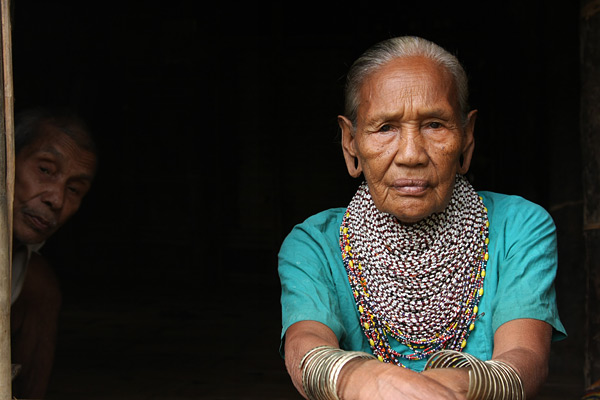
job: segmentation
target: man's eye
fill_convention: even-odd
[[[429,122],[429,127],[433,129],[438,129],[442,127],[442,124],[438,122],[431,122],[430,124]]]
[[[51,173],[50,172],[48,168],[42,167],[40,165],[39,169],[42,173],[47,174]]]
[[[381,132],[389,132],[394,128],[390,125],[383,125],[380,129]]]
[[[71,193],[75,194],[79,194],[79,192],[78,188],[74,187],[69,187],[67,188]]]

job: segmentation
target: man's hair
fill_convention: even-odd
[[[466,123],[469,110],[468,101],[468,81],[467,76],[461,64],[456,57],[438,45],[423,38],[411,36],[404,36],[385,40],[373,46],[360,56],[352,65],[347,75],[345,91],[345,116],[356,126],[357,111],[359,106],[361,86],[370,75],[389,62],[395,59],[416,56],[422,56],[446,68],[453,77],[456,87],[462,123]]]
[[[97,156],[97,148],[91,132],[85,122],[81,117],[71,110],[66,108],[32,108],[18,113],[15,118],[15,133],[14,137],[15,149],[15,154],[17,154],[24,148],[38,138],[42,133],[41,127],[44,123],[58,128],[72,139],[81,148],[92,153]]]

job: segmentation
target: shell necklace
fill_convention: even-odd
[[[391,214],[380,212],[375,206],[366,183],[362,183],[347,209],[340,228],[340,243],[343,260],[358,309],[360,323],[375,356],[381,361],[403,366],[402,360],[417,360],[425,358],[441,349],[462,350],[477,318],[478,304],[483,292],[483,282],[488,256],[487,248],[489,223],[484,203],[464,176],[457,175],[452,197],[446,209],[411,225],[402,224]],[[408,347],[408,351],[400,353],[392,349],[389,341],[393,338]]]

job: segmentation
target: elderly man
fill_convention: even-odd
[[[37,252],[48,238],[56,232],[79,208],[84,197],[90,189],[96,169],[97,158],[95,145],[90,133],[81,119],[68,112],[38,109],[26,111],[17,116],[15,134],[15,172],[11,311],[12,363],[22,366],[13,384],[13,393],[20,398],[42,398],[46,392],[54,357],[58,314],[61,301],[61,294],[55,273],[45,259]]]
[[[327,210],[311,217],[294,228],[283,243],[279,256],[279,270],[282,286],[282,344],[287,368],[298,391],[309,399],[505,399],[521,399],[533,397],[546,378],[551,339],[560,339],[566,335],[557,313],[553,282],[557,266],[555,227],[549,214],[542,208],[520,197],[475,190],[465,177],[474,151],[474,130],[476,111],[469,110],[466,74],[457,59],[442,48],[422,38],[400,37],[381,42],[363,54],[352,66],[347,78],[345,114],[337,118],[342,132],[342,148],[349,175],[364,178],[347,207]]]

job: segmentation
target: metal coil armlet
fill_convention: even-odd
[[[341,369],[350,361],[357,358],[366,359],[376,359],[373,355],[362,352],[354,351],[346,351],[330,346],[318,346],[307,352],[300,363],[300,368],[302,372],[302,383],[304,391],[309,400],[340,400],[337,394],[337,383]]]
[[[525,400],[525,393],[522,381],[514,368],[503,362],[495,360],[486,361],[482,361],[472,355],[451,350],[443,350],[431,356],[427,362],[424,370],[440,368],[469,368],[469,386],[467,396],[467,400]]]

